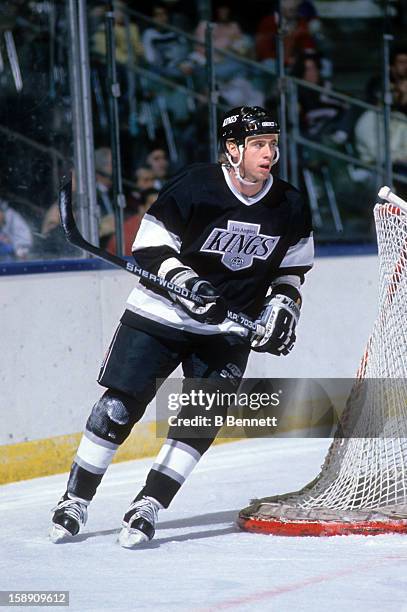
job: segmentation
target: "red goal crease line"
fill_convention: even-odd
[[[388,555],[381,558],[367,562],[342,569],[334,570],[325,574],[315,575],[300,581],[295,581],[287,584],[277,585],[273,588],[268,590],[255,592],[250,594],[219,602],[213,606],[206,608],[198,608],[193,612],[217,612],[221,610],[236,609],[242,606],[250,605],[253,607],[259,605],[261,601],[273,599],[297,591],[302,591],[308,587],[323,583],[334,581],[342,578],[350,574],[354,575],[363,572],[368,572],[376,569],[377,566],[384,565],[388,563],[399,563],[406,560],[405,556],[393,555]],[[268,605],[265,602],[263,606]]]

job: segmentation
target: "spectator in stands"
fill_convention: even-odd
[[[322,68],[320,55],[312,51],[303,53],[297,59],[292,69],[291,74],[313,85],[324,87],[325,91],[321,92],[305,87],[299,86],[298,91],[298,99],[300,110],[300,128],[304,135],[310,138],[315,138],[319,136],[323,133],[327,134],[337,129],[339,119],[347,107],[344,103],[330,95],[329,92],[332,86],[330,82],[322,77],[321,70]]]
[[[60,216],[58,204],[57,202],[54,202],[47,210],[44,216],[41,227],[41,233],[44,238],[50,234],[54,230],[60,227]]]
[[[400,88],[399,83],[407,78],[407,43],[398,43],[391,49],[390,58],[390,76],[391,88],[396,97],[393,101],[394,109],[407,115],[407,106],[406,101],[402,95],[400,98]],[[381,103],[383,96],[383,84],[382,75],[374,75],[368,82],[366,88],[366,95],[367,101],[373,104]],[[401,84],[401,89],[403,88],[403,84]]]
[[[377,159],[378,151],[380,145],[384,139],[382,134],[378,144],[377,122],[379,121],[380,130],[383,132],[383,121],[381,116],[373,110],[367,110],[361,115],[356,124],[355,129],[355,142],[357,150],[362,160],[371,163],[375,163]],[[391,115],[390,126],[390,144],[393,163],[407,164],[407,121],[405,115],[394,109]],[[407,89],[407,79],[398,83],[397,88]]]
[[[407,116],[407,70],[406,72],[406,76],[398,79],[394,85],[393,90],[393,109]]]
[[[246,105],[251,106],[265,106],[265,93],[259,88],[254,86],[254,79],[252,82],[248,77],[237,76],[219,85],[220,102],[230,107],[238,107]]]
[[[233,18],[232,13],[231,4],[220,1],[215,9],[215,13],[213,33],[213,44],[215,49],[230,51],[243,56],[250,54],[250,50],[252,45],[249,36],[243,32],[237,21]],[[241,64],[235,60],[218,53],[214,54],[216,76],[219,81],[227,81],[236,76],[236,71],[245,72]],[[199,22],[194,34],[201,44],[197,44],[191,58],[198,64],[204,66],[206,62],[205,53],[205,41],[207,21],[203,20]]]
[[[195,69],[194,65],[188,58],[190,51],[190,45],[186,37],[176,33],[167,27],[170,22],[170,16],[167,6],[161,2],[155,2],[152,7],[151,15],[157,25],[148,27],[143,31],[142,41],[145,53],[145,58],[149,65],[149,69],[167,78],[176,80],[185,87],[192,86],[191,76]],[[173,129],[177,129],[178,124],[184,124],[190,116],[190,100],[181,92],[152,80],[143,87],[145,98],[153,99],[160,94],[160,103],[169,113]],[[153,105],[150,109],[158,121],[157,110],[157,105]],[[161,114],[164,108],[159,108]]]
[[[37,237],[35,250],[37,257],[46,258],[53,258],[74,255],[77,249],[71,245],[66,238],[61,223],[58,202],[54,202],[47,210],[44,217],[41,228],[41,234]]]
[[[317,14],[311,2],[301,2],[301,0],[282,0],[281,7],[282,30],[284,34],[284,58],[286,67],[292,67],[298,55],[307,51],[316,49],[316,41],[313,34],[317,29]],[[276,12],[272,11],[260,20],[256,32],[256,58],[272,70],[276,70],[277,47],[276,43],[278,30],[278,18]]]
[[[131,21],[127,13],[126,2],[116,1],[114,13],[115,21],[114,27],[117,80],[120,86],[121,94],[118,100],[120,118],[122,122],[131,107],[128,97],[134,89],[134,65],[144,62],[144,53],[139,29],[137,25]],[[106,54],[107,49],[106,42],[105,21],[104,16],[108,5],[104,5],[101,10],[98,5],[92,12],[94,20],[97,25],[93,34],[90,38],[90,47],[92,51],[92,83],[95,90],[95,100],[100,122],[106,121],[104,115],[106,111],[103,107],[103,98],[107,99],[110,94],[109,82],[107,77]],[[135,115],[133,111],[128,118],[130,127],[132,133],[137,129],[135,123]],[[127,125],[125,133],[127,136]]]
[[[153,187],[154,185],[154,174],[152,170],[146,166],[141,166],[135,170],[135,175],[136,181],[135,188],[140,192]]]
[[[390,122],[390,147],[393,166],[394,171],[401,174],[407,178],[407,119],[405,114],[398,109],[398,104],[402,101],[406,101],[407,91],[407,78],[403,79],[399,79],[394,84],[394,106],[392,110]],[[355,126],[355,147],[362,160],[368,163],[376,164],[379,153],[383,148],[382,144],[384,141],[384,126],[383,119],[381,115],[372,110],[366,110],[359,118]],[[397,192],[405,199],[407,196],[407,183],[401,182],[397,182]]]
[[[161,188],[169,178],[169,172],[170,164],[166,150],[162,147],[157,145],[152,148],[147,156],[146,160],[146,164],[152,171],[154,175],[154,182],[153,186],[157,189],[161,189]]]
[[[139,207],[141,203],[141,195],[144,190],[154,187],[155,176],[153,171],[150,167],[144,166],[139,166],[136,170],[134,174],[135,179],[135,183],[134,187],[130,192],[127,198],[127,209],[132,212],[137,212]]]
[[[215,52],[214,57],[215,64],[214,68],[222,103],[229,106],[254,105],[264,105],[264,94],[255,84],[254,76],[246,65],[237,59]],[[254,43],[251,37],[243,31],[240,25],[234,18],[230,2],[221,1],[216,5],[215,12],[213,34],[213,44],[215,49],[232,52],[244,58],[252,59],[254,55]],[[197,44],[191,58],[204,68],[206,61],[204,44]],[[195,36],[201,43],[205,42],[207,22],[202,20],[196,28]],[[205,72],[201,69],[200,79],[196,79],[199,85],[204,86]]]
[[[153,187],[145,189],[142,193],[142,202],[139,208],[139,213],[142,218],[156,200],[158,196],[158,190]]]
[[[236,13],[233,12],[235,8],[233,2],[220,0],[215,6],[214,27],[213,35],[214,47],[217,49],[234,51],[236,53],[245,56],[247,55],[252,44],[248,35],[242,29],[235,17]],[[201,31],[204,24],[201,22],[197,27],[197,31]],[[223,56],[219,54],[219,61],[223,61]],[[202,42],[204,39],[201,34]]]
[[[74,256],[80,256],[80,250],[76,247],[70,244],[67,240],[61,224],[58,201],[55,201],[47,210],[44,216],[41,227],[41,234],[37,236],[35,248],[36,256],[43,258],[69,257]],[[75,207],[76,185],[75,171],[72,174],[72,200]]]
[[[96,193],[98,209],[100,218],[99,221],[99,234],[102,246],[107,242],[115,230],[114,225],[114,208],[112,188],[112,156],[110,148],[106,147],[99,147],[95,152]]]
[[[127,213],[123,224],[124,244],[124,255],[129,256],[133,255],[131,250],[134,240],[144,215],[156,200],[158,196],[158,191],[154,188],[148,188],[140,193],[140,202],[138,211],[136,214],[132,213],[131,214]],[[116,238],[114,234],[109,240],[106,247],[108,251],[115,253],[116,251]]]
[[[28,224],[19,212],[10,207],[7,201],[0,199],[0,261],[13,261],[26,259],[29,254],[33,244],[33,240],[32,233]]]
[[[126,3],[121,1],[115,1],[115,25],[114,29],[116,48],[116,61],[121,65],[125,65],[129,58],[129,52],[132,54],[135,60],[139,60],[144,57],[144,52],[140,36],[139,28],[135,23],[129,22],[127,31]],[[92,37],[92,51],[104,60],[106,52],[106,43],[105,24],[103,18]],[[100,8],[96,7],[95,10],[100,12]],[[101,17],[103,14],[96,13]],[[131,47],[129,50],[129,43]]]
[[[162,4],[166,7],[171,17],[171,24],[185,32],[191,32],[197,20],[197,10],[196,3],[189,0],[162,0]]]
[[[169,13],[167,7],[162,2],[153,4],[152,11],[152,17],[157,24],[155,27],[151,26],[145,29],[142,36],[142,42],[146,61],[150,64],[150,68],[166,76],[176,78],[182,76],[191,74],[193,70],[192,64],[186,60],[190,50],[186,37],[181,36],[165,27],[170,21]]]

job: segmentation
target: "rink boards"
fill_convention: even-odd
[[[99,367],[124,307],[126,298],[134,284],[134,278],[122,271],[110,270],[0,276],[3,350],[0,355],[0,372],[2,391],[0,400],[3,423],[0,433],[0,483],[4,483],[67,471],[73,459],[84,424],[92,406],[102,391],[96,380]],[[309,273],[303,292],[304,300],[296,347],[290,356],[281,358],[252,353],[245,377],[260,378],[283,377],[338,377],[354,377],[377,311],[377,255],[318,256],[313,272]],[[126,443],[119,451],[115,460],[120,461],[154,455],[163,440],[156,438],[154,422],[155,412],[153,403]],[[179,368],[173,376],[182,376]]]

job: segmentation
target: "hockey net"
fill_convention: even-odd
[[[407,532],[407,395],[406,391],[407,373],[407,208],[401,200],[399,207],[389,202],[375,205],[374,214],[377,233],[379,260],[379,312],[345,409],[345,422],[351,425],[351,435],[344,437],[342,428],[335,436],[318,476],[299,491],[255,500],[238,514],[238,524],[242,529],[255,532],[297,536],[361,534],[374,534],[390,532]]]

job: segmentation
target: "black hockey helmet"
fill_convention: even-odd
[[[244,145],[247,137],[265,134],[279,134],[280,130],[278,124],[268,111],[258,106],[251,107],[249,106],[242,106],[230,110],[224,115],[221,126],[219,135],[222,148],[227,153],[226,141],[230,139],[235,140],[238,145]]]

